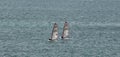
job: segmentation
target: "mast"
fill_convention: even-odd
[[[53,30],[52,31],[51,38],[48,40],[57,40],[58,36],[58,27],[57,23],[54,23]]]
[[[69,35],[68,24],[66,21],[64,24],[62,35],[61,37],[62,39],[66,39],[68,36]]]

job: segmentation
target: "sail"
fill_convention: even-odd
[[[68,23],[66,22],[65,21],[63,29],[62,36],[63,39],[68,37],[69,33],[68,27]]]
[[[56,40],[58,37],[58,27],[57,23],[54,23],[53,30],[52,31],[51,38],[48,40]]]

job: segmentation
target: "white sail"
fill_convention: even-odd
[[[58,37],[58,26],[55,22],[54,25],[51,36],[52,37],[48,40],[56,40]]]
[[[62,34],[62,38],[65,39],[68,37],[69,33],[68,27],[68,23],[66,22],[65,21]]]

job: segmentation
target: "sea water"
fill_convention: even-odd
[[[120,1],[118,0],[92,0],[0,0],[0,57],[120,57]],[[56,22],[58,24],[59,30],[59,39],[56,41],[48,41],[48,40],[51,36],[53,24]],[[66,20],[69,24],[69,35],[70,39],[64,40],[60,38],[62,34],[63,26]]]

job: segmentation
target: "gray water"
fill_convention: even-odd
[[[120,1],[118,0],[70,0],[0,0],[0,57],[120,57]],[[51,35],[53,24],[56,22],[59,26],[59,37],[58,41],[54,42],[52,42],[48,41]],[[69,23],[70,35],[70,39],[66,40],[61,40],[60,38],[62,31],[64,21],[70,22]]]

